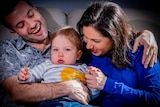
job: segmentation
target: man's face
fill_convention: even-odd
[[[36,8],[29,5],[25,2],[24,1],[20,1],[15,8],[13,12],[8,15],[5,19],[12,27],[13,29],[12,33],[18,34],[17,35],[22,37],[29,42],[42,42],[48,35],[48,33],[45,20],[44,19]]]

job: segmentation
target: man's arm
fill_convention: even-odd
[[[149,64],[150,67],[154,67],[152,66],[156,63],[157,59],[158,51],[158,46],[154,36],[153,33],[147,30],[143,30],[145,31],[138,33],[141,35],[137,37],[134,44],[133,49],[132,53],[133,51],[133,53],[136,52],[137,48],[138,50],[138,46],[143,45],[144,45],[144,49],[142,63],[143,63],[145,68],[147,68]]]
[[[4,80],[3,84],[2,84],[3,86],[11,96],[13,101],[18,102],[24,102],[28,103],[35,102],[39,102],[41,101],[54,99],[59,97],[68,96],[73,99],[78,101],[84,104],[88,104],[89,100],[88,88],[85,87],[81,82],[76,80],[63,82],[61,83],[39,83],[23,84],[19,84],[17,81],[17,79],[15,75]]]

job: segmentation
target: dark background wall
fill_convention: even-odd
[[[61,9],[65,12],[68,13],[72,10],[78,8],[87,8],[91,2],[98,1],[104,1],[102,0],[30,0],[31,2],[37,6],[48,7],[53,7]],[[112,1],[118,3],[121,7],[126,8],[131,8],[144,9],[149,11],[152,10],[152,11],[156,11],[160,10],[158,7],[160,7],[159,3],[158,5],[158,0],[109,0],[107,1]],[[105,1],[107,0],[103,0]]]

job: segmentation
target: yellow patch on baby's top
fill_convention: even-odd
[[[84,73],[73,68],[67,67],[69,68],[64,68],[66,69],[62,70],[61,75],[62,81],[72,80],[77,79],[82,80],[80,81],[85,81],[85,77]]]

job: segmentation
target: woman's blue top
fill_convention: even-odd
[[[149,67],[146,69],[142,63],[143,47],[141,46],[136,53],[129,52],[128,54],[131,58],[131,62],[130,67],[126,67],[125,69],[119,69],[113,65],[110,58],[106,56],[97,57],[97,56],[92,55],[90,60],[88,64],[89,65],[97,67],[107,76],[107,79],[104,88],[101,92],[99,97],[92,101],[93,104],[102,104],[103,107],[140,107],[138,106],[145,107],[160,107],[160,63],[158,59],[157,63],[152,67],[153,68]]]

